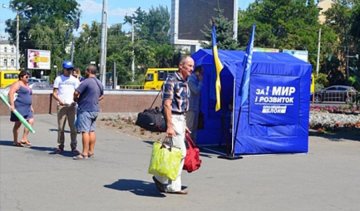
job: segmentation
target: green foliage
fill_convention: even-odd
[[[223,14],[223,10],[217,9],[215,9],[217,16],[213,18],[216,26],[217,45],[218,49],[226,49],[233,50],[238,49],[239,45],[238,47],[237,41],[233,39],[234,32],[233,31],[233,21],[229,21]],[[201,47],[206,48],[211,48],[212,46],[211,35],[212,27],[212,23],[209,23],[211,24],[205,26],[203,30],[200,31],[204,34],[205,38],[208,42],[203,42],[201,43]]]
[[[239,42],[241,46],[245,47],[247,43],[251,27],[254,22],[257,26],[255,44],[256,47],[303,50],[308,50],[310,62],[314,65],[316,64],[317,40],[320,26],[318,22],[318,10],[313,1],[300,0],[284,1],[279,1],[264,0],[260,1],[256,1],[245,11],[239,11],[239,25],[238,30],[239,38]]]
[[[360,1],[357,1],[357,4],[355,4],[352,11],[351,22],[352,24],[350,32],[354,40],[353,41],[353,49],[354,51],[352,53],[353,55],[356,54],[360,56],[360,15]],[[351,60],[355,63],[353,64],[356,68],[357,66],[357,74],[360,69],[360,61],[359,57],[356,60],[354,59]],[[357,80],[358,84],[359,83],[358,81],[360,80]],[[359,77],[356,78],[359,79]]]
[[[75,43],[74,62],[75,66],[79,67],[80,69],[84,70],[88,64],[93,61],[97,62],[100,58],[100,52],[99,48],[100,44],[100,35],[101,37],[100,25],[99,23],[93,22],[90,26],[85,24],[82,27],[83,30],[79,37],[76,39]]]
[[[354,24],[359,23],[355,20],[360,20],[360,14],[358,17],[355,9],[359,8],[359,1],[336,0],[331,9],[324,13],[326,16],[326,22],[321,25],[318,22],[318,8],[313,0],[272,1],[270,0],[258,0],[249,6],[247,10],[243,11],[239,10],[239,42],[241,46],[245,46],[247,42],[252,24],[256,22],[257,26],[255,46],[259,47],[285,49],[308,50],[309,54],[309,60],[315,70],[317,55],[319,30],[321,27],[320,73],[328,74],[329,85],[336,84],[347,84],[345,72],[346,66],[346,52],[349,51],[349,55],[354,55],[354,52],[359,52],[357,31],[360,27],[354,27]],[[359,66],[359,61],[356,66],[354,60],[349,59],[349,67]]]
[[[135,33],[135,41],[133,46],[135,54],[135,59],[137,68],[136,71],[139,76],[138,79],[140,84],[143,80],[143,77],[145,72],[148,67],[172,67],[178,63],[176,61],[174,64],[174,56],[178,54],[174,47],[169,44],[170,38],[168,34],[170,27],[170,14],[167,7],[160,6],[155,8],[153,7],[147,12],[140,9],[142,8],[138,8],[132,16],[125,16],[125,23],[134,23]]]
[[[325,87],[329,86],[329,82],[327,78],[327,75],[323,73],[319,73],[317,77],[315,77],[315,91],[318,91]]]
[[[351,74],[348,81],[345,74],[346,67],[346,55],[353,56],[360,53],[360,0],[335,0],[333,6],[325,14],[327,18],[325,23],[321,25],[318,22],[318,9],[314,0],[257,0],[245,10],[238,10],[238,40],[233,40],[233,23],[225,18],[222,10],[216,9],[217,15],[214,19],[217,27],[218,49],[242,49],[247,45],[253,22],[257,25],[255,40],[255,47],[304,50],[309,51],[309,60],[315,70],[319,30],[321,28],[320,74],[317,80],[317,86],[328,86],[334,84],[350,84],[360,89],[359,78],[360,60],[349,56],[349,69]],[[20,51],[23,56],[26,49],[42,49],[51,51],[52,68],[55,64],[61,72],[61,64],[64,59],[70,59],[69,51],[71,40],[75,40],[74,64],[84,70],[91,61],[99,62],[100,56],[100,47],[101,28],[99,23],[94,22],[90,25],[84,25],[79,37],[73,37],[73,32],[77,27],[76,21],[80,16],[79,5],[76,0],[10,0],[11,9],[19,11],[20,36]],[[170,26],[170,15],[167,7],[159,6],[146,11],[138,8],[133,15],[125,17],[124,22],[116,24],[108,28],[107,47],[107,72],[111,72],[115,63],[118,77],[118,84],[142,84],[147,67],[176,67],[180,51],[170,44],[170,38],[168,33]],[[15,17],[6,21],[6,30],[9,34],[11,42],[15,44],[16,36],[16,21]],[[123,32],[123,24],[130,24],[134,23],[135,41],[131,42],[131,32]],[[211,22],[201,30],[204,34],[207,41],[211,41]],[[135,82],[131,82],[131,66],[133,54],[135,58]],[[201,43],[203,48],[211,48],[211,42]],[[25,67],[25,58],[20,57],[21,66]],[[33,9],[28,11],[22,11],[30,5]],[[50,75],[55,76],[54,68]]]
[[[156,42],[154,43],[161,44],[168,44],[170,39],[168,32],[170,28],[170,14],[167,7],[160,6],[155,8],[153,7],[147,12],[140,9],[142,8],[138,8],[132,16],[125,16],[125,23],[132,24],[132,20],[134,22],[135,28],[136,39],[141,39],[146,40],[151,43]]]
[[[75,25],[74,23],[79,16],[79,4],[74,0],[12,0],[10,3],[10,8],[19,13],[19,26],[20,30],[19,39],[19,46],[20,52],[23,56],[25,53],[25,49],[42,49],[51,50],[52,54],[52,59],[55,59],[54,64],[58,62],[57,59],[64,56],[65,48],[71,40],[71,33]],[[6,22],[6,33],[7,31],[13,44],[16,40],[16,16],[14,20],[8,19]],[[25,67],[25,59],[21,58],[21,66]],[[32,7],[31,10],[23,11],[28,7]],[[66,34],[69,34],[68,39],[64,39]]]
[[[346,56],[348,52],[352,52],[353,37],[350,33],[350,29],[352,24],[351,21],[351,16],[352,10],[350,1],[342,0],[337,0],[329,10],[325,12],[327,18],[325,24],[332,28],[336,34],[338,39],[338,45],[332,45],[330,44],[333,51],[335,55],[338,55],[338,66],[336,69],[342,71],[345,75],[346,71]]]

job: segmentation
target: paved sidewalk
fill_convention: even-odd
[[[246,156],[240,160],[228,160],[220,159],[214,154],[202,152],[203,165],[198,171],[190,174],[183,172],[183,183],[189,187],[189,195],[167,195],[158,193],[150,176],[147,172],[152,146],[148,140],[143,140],[106,128],[97,128],[97,144],[95,148],[95,158],[77,161],[72,160],[69,143],[70,135],[66,134],[66,152],[63,156],[50,154],[56,145],[56,115],[35,115],[35,134],[30,135],[33,148],[12,147],[12,124],[7,116],[0,116],[0,211],[20,210],[25,211],[83,211],[165,210],[194,210],[199,211],[225,210],[229,211],[248,210],[342,210],[360,210],[360,141],[348,140],[330,140],[310,135],[310,149],[308,154],[267,155],[261,156]],[[81,150],[81,138],[79,134],[79,145]]]

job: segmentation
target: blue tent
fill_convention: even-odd
[[[221,73],[221,111],[215,112],[216,97],[215,92],[215,83],[216,75],[212,50],[202,49],[192,55],[196,66],[202,66],[204,70],[203,88],[201,94],[201,111],[203,115],[203,128],[198,130],[198,137],[197,144],[202,145],[226,145],[229,153],[233,155],[250,154],[283,153],[299,153],[308,151],[308,133],[310,94],[311,65],[288,54],[282,53],[254,52],[250,76],[249,96],[244,106],[240,107],[242,79],[244,70],[243,61],[246,52],[241,51],[219,50],[219,57],[224,67]]]

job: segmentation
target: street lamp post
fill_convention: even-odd
[[[100,78],[104,87],[106,86],[106,49],[107,31],[107,0],[103,0],[102,15],[102,24],[101,37],[100,56]]]
[[[23,12],[28,11],[32,9],[32,7],[28,7],[30,6],[27,7],[22,10],[18,10],[18,7],[16,7],[16,70],[19,70],[19,15]]]
[[[317,56],[316,71],[316,77],[318,77],[319,69],[320,54],[321,42],[321,28],[319,28],[318,37],[318,47]]]
[[[17,10],[16,19],[16,58],[15,63],[16,61],[16,70],[19,70],[19,13]]]
[[[131,66],[132,74],[132,79],[131,77],[132,82],[134,82],[135,76],[135,60],[134,45],[134,20],[132,17],[132,24],[131,22],[132,28],[132,34],[131,38],[132,36],[131,42],[132,40],[132,62]]]
[[[346,58],[346,75],[348,80],[350,75],[349,70],[349,58],[352,58],[359,59],[359,54],[353,55],[349,55],[349,50],[347,47]]]
[[[58,75],[58,72],[57,65],[53,65],[54,70],[55,68],[56,73],[55,74],[55,79]]]

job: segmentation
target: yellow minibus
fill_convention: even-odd
[[[146,72],[145,77],[144,90],[160,90],[162,86],[168,75],[169,74],[173,74],[179,69],[175,68],[148,68]]]
[[[0,70],[0,88],[4,88],[9,85],[10,85],[18,80],[18,75],[20,72],[21,71],[11,70]]]

